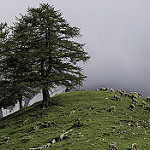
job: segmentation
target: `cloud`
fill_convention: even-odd
[[[95,86],[108,86],[130,90],[141,90],[145,95],[145,96],[149,95],[150,90],[149,80],[150,72],[149,67],[150,61],[149,57],[150,53],[150,41],[149,43],[150,35],[150,0],[110,0],[91,0],[93,1],[85,0],[74,0],[76,1],[64,0],[59,1],[57,0],[29,0],[23,1],[17,0],[9,1],[11,0],[6,0],[1,2],[0,11],[0,22],[5,22],[5,21],[10,23],[15,21],[15,16],[19,16],[19,12],[25,14],[28,6],[33,7],[38,7],[40,2],[48,2],[54,5],[57,10],[61,10],[64,17],[72,26],[76,26],[81,28],[81,33],[83,34],[83,38],[78,40],[82,43],[86,43],[85,50],[88,51],[91,56],[91,60],[84,67],[85,73],[88,77],[86,83],[84,84],[84,88],[98,88]]]

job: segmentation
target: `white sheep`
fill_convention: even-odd
[[[115,142],[111,142],[113,143],[109,144],[109,150],[118,150],[118,149]]]
[[[116,101],[122,101],[122,99],[118,96],[116,99]]]
[[[147,97],[147,101],[150,101],[150,97]]]
[[[142,107],[145,107],[146,106],[146,102],[144,101],[142,101]]]
[[[126,93],[126,97],[132,98],[132,94],[130,93]]]
[[[119,101],[123,101],[122,100],[119,96],[118,99]]]
[[[131,150],[135,150],[134,149],[138,150],[138,145],[135,143],[134,142],[131,146]]]
[[[139,97],[138,93],[136,92],[130,92],[129,94],[130,98],[134,99],[132,98],[134,98],[138,99]]]
[[[121,101],[122,100],[118,95],[114,95],[114,99],[117,101]]]
[[[130,104],[130,107],[128,107],[132,109],[130,110],[135,110],[135,105],[134,104]]]
[[[126,93],[124,92],[122,92],[121,94],[120,92],[121,96],[122,96],[126,97]]]
[[[118,89],[117,92],[121,94],[121,96],[126,96],[126,92],[123,90]]]
[[[111,92],[115,92],[115,90],[111,88]]]
[[[132,98],[134,98],[138,99],[139,97],[139,96],[137,92],[135,92],[132,94]]]
[[[150,111],[150,106],[147,106],[147,110]]]
[[[115,110],[115,106],[111,106],[108,111],[111,112]]]
[[[133,102],[136,104],[138,104],[139,103],[137,99],[135,98],[133,98],[132,101]]]
[[[115,101],[119,96],[115,94],[114,97]]]
[[[143,93],[142,95],[139,91],[138,94],[139,96],[143,96]]]
[[[101,87],[100,90],[101,91],[106,91],[110,88],[105,88]]]
[[[118,88],[117,93],[123,92],[119,89]]]

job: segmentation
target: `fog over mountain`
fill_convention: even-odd
[[[53,5],[57,10],[61,10],[64,17],[72,26],[76,26],[81,28],[82,39],[77,40],[82,43],[86,43],[85,49],[91,56],[91,60],[84,66],[83,64],[84,72],[88,77],[84,83],[82,89],[94,89],[99,88],[102,86],[116,89],[123,89],[127,91],[139,91],[144,94],[145,97],[150,95],[150,58],[149,60],[150,52],[150,41],[149,43],[150,35],[150,0],[91,0],[93,1],[85,0],[28,0],[20,1],[22,0],[7,0],[1,1],[0,10],[0,22],[8,22],[11,26],[11,23],[15,21],[15,16],[19,17],[19,14],[25,14],[28,6],[33,7],[38,7],[40,3],[47,2]]]

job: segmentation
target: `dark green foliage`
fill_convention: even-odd
[[[26,76],[28,75],[27,68],[21,61],[22,61],[17,53],[18,48],[16,44],[16,41],[14,41],[14,37],[11,34],[12,31],[11,30],[7,25],[6,23],[4,24],[1,23],[0,28],[0,41],[1,39],[0,48],[0,108],[6,108],[11,105],[13,105],[14,106],[19,100],[20,108],[24,107],[22,105],[22,101],[24,97],[31,97],[31,92],[32,94],[36,92],[38,91],[30,87],[29,84],[30,83],[25,81]]]
[[[81,37],[79,28],[75,27],[71,27],[69,23],[63,18],[61,12],[54,9],[54,7],[48,4],[40,4],[40,8],[28,8],[26,15],[21,15],[21,18],[18,18],[13,27],[11,27],[11,33],[4,45],[4,51],[3,55],[5,56],[1,61],[2,67],[1,72],[4,72],[4,80],[10,83],[12,89],[16,89],[17,93],[17,96],[26,97],[25,93],[26,94],[33,93],[33,89],[37,92],[36,90],[42,90],[43,96],[43,100],[42,107],[48,107],[50,102],[50,96],[48,91],[57,86],[73,87],[81,84],[86,77],[83,73],[81,67],[77,65],[79,61],[86,62],[89,58],[88,53],[83,50],[84,45],[73,41],[73,38]]]
[[[69,39],[80,36],[79,29],[76,27],[71,27],[63,17],[59,11],[55,11],[53,7],[47,4],[41,4],[39,8],[28,8],[28,14],[24,16],[20,19],[17,20],[20,21],[16,23],[14,27],[14,34],[16,37],[17,42],[25,48],[23,55],[26,59],[28,58],[27,62],[30,62],[33,70],[30,73],[30,80],[33,80],[35,85],[42,89],[50,87],[58,86],[62,85],[67,86],[73,86],[78,84],[86,77],[82,74],[82,70],[78,65],[77,67],[77,62],[82,61],[86,62],[90,58],[87,54],[83,49],[84,44],[79,44]]]

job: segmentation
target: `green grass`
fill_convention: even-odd
[[[136,106],[135,111],[130,111],[129,106],[131,103],[131,99],[129,98],[122,97],[123,101],[117,101],[113,100],[114,93],[108,91],[104,92],[100,91],[71,91],[73,92],[64,93],[51,98],[56,104],[44,110],[41,110],[40,107],[41,102],[38,102],[31,106],[23,108],[23,109],[1,119],[0,122],[0,150],[26,150],[29,148],[40,147],[44,144],[51,142],[54,138],[58,137],[65,132],[72,128],[74,130],[67,134],[65,140],[52,144],[50,148],[46,149],[55,150],[108,150],[108,145],[113,142],[117,142],[117,147],[121,150],[130,150],[132,143],[137,143],[139,150],[150,150],[150,141],[149,137],[150,133],[150,124],[148,121],[150,118],[150,113],[146,109],[141,106],[142,100],[147,100],[144,98],[139,98],[139,104]],[[107,111],[109,107],[114,105],[116,107],[115,111],[111,112]],[[73,128],[77,122],[80,122],[82,126]],[[9,137],[8,141],[3,140],[5,137]],[[35,127],[39,127],[38,129],[34,129]]]

